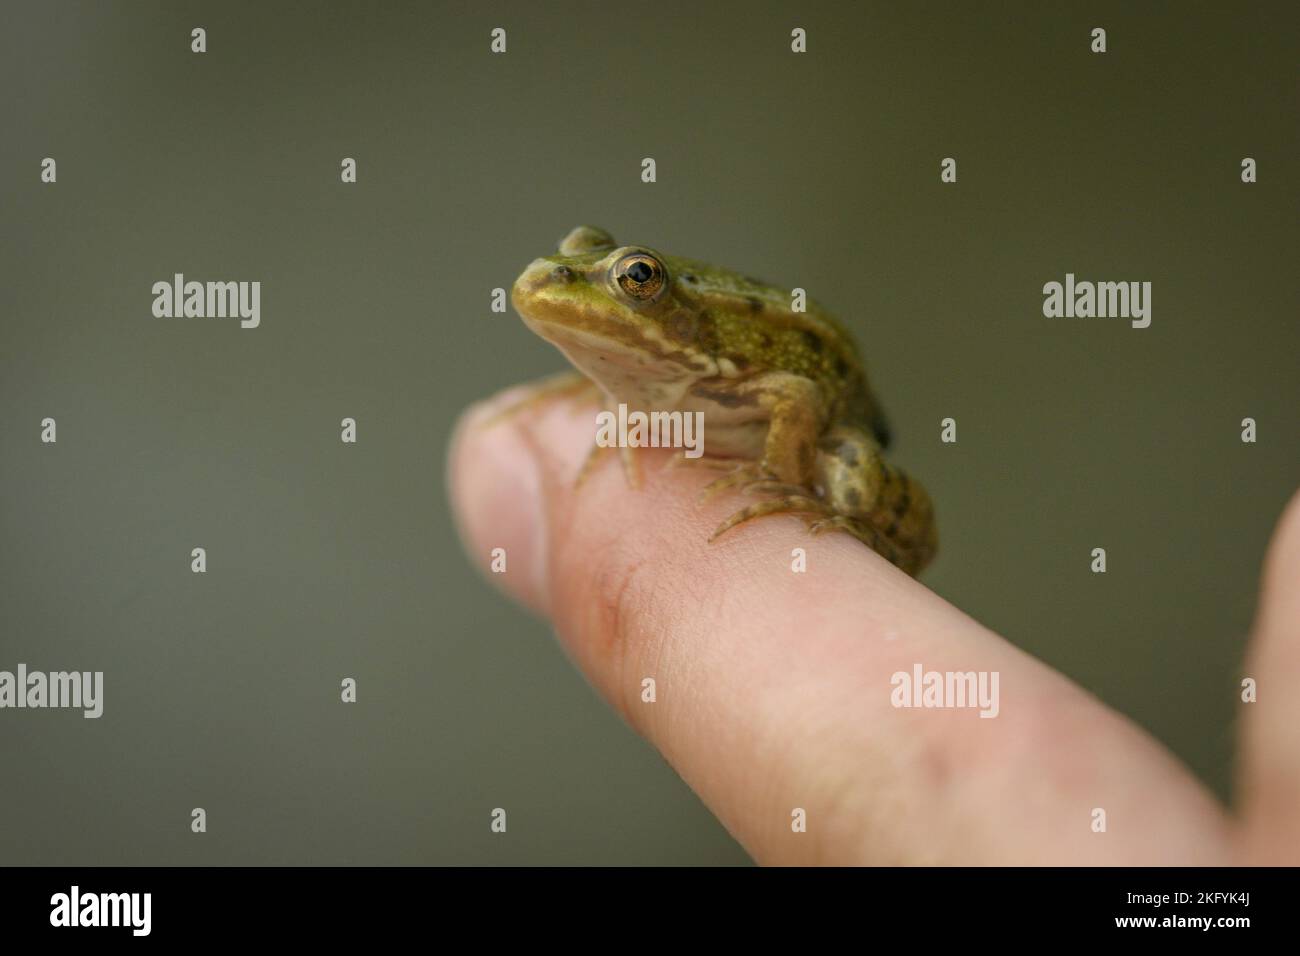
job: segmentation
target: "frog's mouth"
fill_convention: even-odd
[[[543,258],[535,260],[516,281],[511,295],[514,307],[531,331],[554,345],[580,370],[598,382],[677,381],[702,372],[697,360],[678,343],[670,340],[663,329],[643,315],[623,310],[602,291],[584,294],[599,281],[603,271],[597,267],[585,269],[576,263]]]
[[[640,335],[635,328],[608,315],[580,315],[567,308],[563,310],[562,318],[549,318],[546,309],[520,309],[525,322],[533,332],[556,347],[574,367],[601,385],[610,393],[630,396],[642,393],[653,384],[678,382],[695,376],[681,353],[665,352],[662,343],[653,342]]]
[[[593,375],[601,368],[615,367],[629,371],[640,370],[644,375],[675,374],[681,371],[680,366],[661,354],[663,349],[616,320],[595,315],[578,318],[568,314],[561,320],[554,320],[535,312],[524,315],[524,320],[531,330],[560,349],[575,366]]]
[[[573,359],[573,352],[595,353],[615,361],[624,357],[629,364],[639,364],[636,359],[662,352],[663,346],[652,341],[641,331],[643,324],[630,317],[619,314],[617,307],[595,295],[584,295],[585,287],[593,282],[593,277],[567,265],[543,258],[535,260],[516,281],[512,291],[512,304],[531,331],[561,348]]]

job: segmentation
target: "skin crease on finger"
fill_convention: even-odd
[[[613,707],[656,747],[758,862],[858,864],[1205,864],[1230,862],[1230,822],[1220,806],[1168,751],[1121,715],[976,622],[845,534],[811,535],[790,515],[757,520],[708,544],[708,533],[736,501],[696,501],[708,475],[666,466],[666,451],[638,449],[642,488],[629,489],[614,454],[598,465],[575,494],[573,480],[593,438],[592,410],[557,401],[508,421],[484,425],[492,410],[511,400],[509,393],[468,413],[453,438],[449,477],[453,504],[468,550],[486,571],[492,547],[506,547],[510,571],[487,576],[518,600],[551,619],[568,654]],[[890,676],[919,662],[928,670],[995,671],[1000,674],[1001,712],[990,720],[969,709],[906,709],[892,706]],[[643,677],[654,677],[659,699],[648,705],[640,697]],[[791,573],[793,547],[807,549],[808,572]],[[807,811],[807,833],[791,832],[792,809]],[[1106,811],[1107,832],[1092,831],[1093,808]],[[542,528],[529,509],[541,493]]]

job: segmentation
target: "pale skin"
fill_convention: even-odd
[[[641,486],[631,491],[614,456],[602,456],[575,490],[574,480],[592,444],[592,410],[557,398],[504,421],[493,412],[519,397],[515,391],[469,410],[453,438],[448,468],[453,506],[468,553],[486,572],[493,547],[507,549],[509,572],[486,575],[515,599],[551,621],[572,659],[617,713],[653,744],[757,862],[765,864],[1300,864],[1300,495],[1281,516],[1264,564],[1254,633],[1241,672],[1259,681],[1259,702],[1240,705],[1237,807],[1223,806],[1162,744],[1054,670],[978,623],[847,534],[810,535],[796,516],[770,516],[707,540],[737,502],[724,493],[701,503],[698,492],[711,478],[692,469],[665,468],[668,451],[638,449]],[[995,670],[1000,673],[1001,711],[995,719],[980,719],[974,711],[897,709],[890,704],[890,676],[918,661],[935,670]],[[791,550],[807,550],[809,572],[791,573]],[[641,702],[642,678],[656,679],[657,702]],[[791,832],[792,809],[806,811],[807,832]],[[1093,832],[1093,808],[1106,811],[1107,831]]]

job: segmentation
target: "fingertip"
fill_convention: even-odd
[[[1265,593],[1295,597],[1300,591],[1296,586],[1300,576],[1300,489],[1290,499],[1284,509],[1269,543],[1261,577]]]
[[[454,519],[463,544],[473,564],[508,595],[538,613],[547,614],[546,587],[546,527],[541,475],[536,448],[511,418],[502,419],[499,412],[520,398],[520,389],[512,389],[468,408],[457,422],[449,444],[447,481]]]
[[[1277,524],[1264,561],[1256,620],[1242,680],[1242,700],[1245,707],[1240,764],[1241,800],[1252,863],[1294,864],[1300,841],[1300,826],[1294,811],[1300,796],[1300,699],[1290,692],[1300,677],[1300,492],[1292,496]]]

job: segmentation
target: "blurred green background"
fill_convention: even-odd
[[[1146,726],[1222,796],[1229,794],[1239,666],[1267,536],[1300,476],[1296,5],[700,3],[4,3],[0,46],[0,668],[105,670],[105,717],[25,709],[0,711],[0,863],[743,863],[747,858],[670,769],[596,700],[541,623],[502,600],[462,556],[445,500],[445,449],[456,414],[470,401],[562,366],[553,349],[489,307],[490,295],[576,223],[806,289],[854,327],[896,430],[896,459],[925,482],[937,503],[943,552],[925,580],[939,593]],[[262,327],[245,332],[234,320],[153,319],[150,286],[172,276],[262,281]],[[1041,286],[1065,276],[1153,282],[1153,324],[1043,318]],[[341,677],[358,678],[360,703],[338,703]],[[358,419],[358,445],[338,441],[342,417]],[[359,183],[339,183],[341,158],[358,159]],[[508,835],[489,833],[490,810],[508,809]],[[1107,548],[1109,573],[1089,573],[1089,551]],[[1093,26],[1108,29],[1109,53],[1088,51]],[[489,53],[489,30],[507,28],[508,53]],[[958,183],[939,183],[940,159],[958,159]],[[1239,182],[1243,156],[1259,161],[1259,183]],[[958,444],[938,442],[943,417],[958,420]],[[190,808],[208,812],[208,834],[190,834]],[[58,444],[38,440],[43,417],[58,419]],[[58,160],[57,185],[38,181],[43,157]],[[1238,440],[1244,416],[1259,421],[1258,444]],[[194,546],[208,549],[208,574],[189,571]],[[192,27],[207,29],[208,53],[190,53]],[[794,26],[808,30],[808,53],[789,52]],[[639,182],[644,156],[658,161],[658,183]]]

